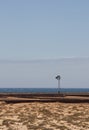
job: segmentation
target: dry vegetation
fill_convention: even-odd
[[[7,104],[3,102],[1,102],[0,105],[0,130],[89,130],[89,104],[87,103],[83,104],[83,103],[78,104],[66,103],[68,104],[62,103],[35,103],[37,102],[31,103],[25,103],[11,104]]]

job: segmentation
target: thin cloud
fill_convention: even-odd
[[[75,61],[80,60],[78,61],[83,60],[89,60],[89,57],[61,57],[63,58],[55,59],[38,59],[34,60],[36,59],[32,60],[0,60],[0,63],[14,63],[12,64],[17,63],[39,63],[42,62],[40,63],[45,62],[52,62],[65,61],[73,61],[77,60]]]

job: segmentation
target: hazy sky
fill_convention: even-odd
[[[62,87],[88,87],[89,81],[88,77],[89,67],[89,59],[85,57],[89,57],[89,0],[1,0],[0,3],[0,87],[42,87],[46,87],[44,86],[52,87],[56,86],[56,82],[54,78],[57,73],[62,74]],[[41,61],[40,59],[45,60],[46,61]],[[81,59],[82,56],[85,59]],[[62,64],[60,59],[60,58],[62,59]],[[57,61],[53,60],[57,58]],[[68,60],[71,58],[71,61]],[[84,75],[83,77],[82,72]],[[49,61],[46,60],[49,59]]]
[[[81,87],[86,88],[84,87],[89,87],[89,58],[81,58],[83,59],[77,58],[69,58],[69,59],[51,60],[44,60],[24,62],[5,62],[5,61],[0,63],[0,87],[32,87],[30,88],[37,87],[52,87],[57,88],[57,81],[55,78],[59,73],[61,76],[61,87],[66,87],[64,88],[71,87]]]

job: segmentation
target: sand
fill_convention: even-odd
[[[57,102],[51,103],[41,103],[37,102],[31,103],[23,103],[11,104],[7,104],[4,102],[0,102],[0,130],[89,130],[89,104],[87,103],[61,103]]]

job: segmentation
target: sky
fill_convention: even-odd
[[[68,59],[50,60],[38,60],[19,62],[13,61],[1,61],[0,66],[0,87],[14,87],[19,88],[23,87],[30,88],[56,88],[59,86],[57,85],[58,81],[54,78],[59,74],[60,74],[61,78],[60,82],[61,88],[89,88],[89,58],[68,58]]]
[[[56,86],[56,82],[53,80],[51,81],[56,74],[60,73],[64,77],[68,76],[67,82],[65,78],[62,81],[62,85],[65,87],[73,86],[73,87],[77,86],[81,87],[83,83],[81,82],[82,78],[82,73],[81,69],[83,68],[85,76],[87,76],[89,69],[88,65],[89,49],[89,0],[12,0],[4,0],[0,2],[0,68],[1,72],[0,77],[0,87],[8,87],[10,86],[15,87],[28,86],[26,87],[33,86],[31,87],[46,86],[52,87]],[[76,82],[74,85],[74,79],[71,79],[71,77],[76,76],[77,73],[78,77],[76,78]],[[84,83],[86,82],[87,88],[89,83],[86,77],[84,79]],[[68,70],[64,68],[66,63],[69,62]],[[75,64],[70,64],[69,59],[74,63]],[[60,65],[61,58],[64,62]],[[76,62],[78,57],[79,63]],[[50,66],[53,61],[54,65]],[[47,61],[46,66],[44,65]],[[56,66],[58,68],[55,70]],[[34,76],[36,72],[36,77]],[[80,64],[82,61],[82,65]],[[71,83],[69,81],[70,78]],[[49,64],[48,59],[50,62]],[[69,82],[68,84],[65,83]],[[31,73],[28,72],[31,71]],[[65,69],[65,74],[64,72]]]

